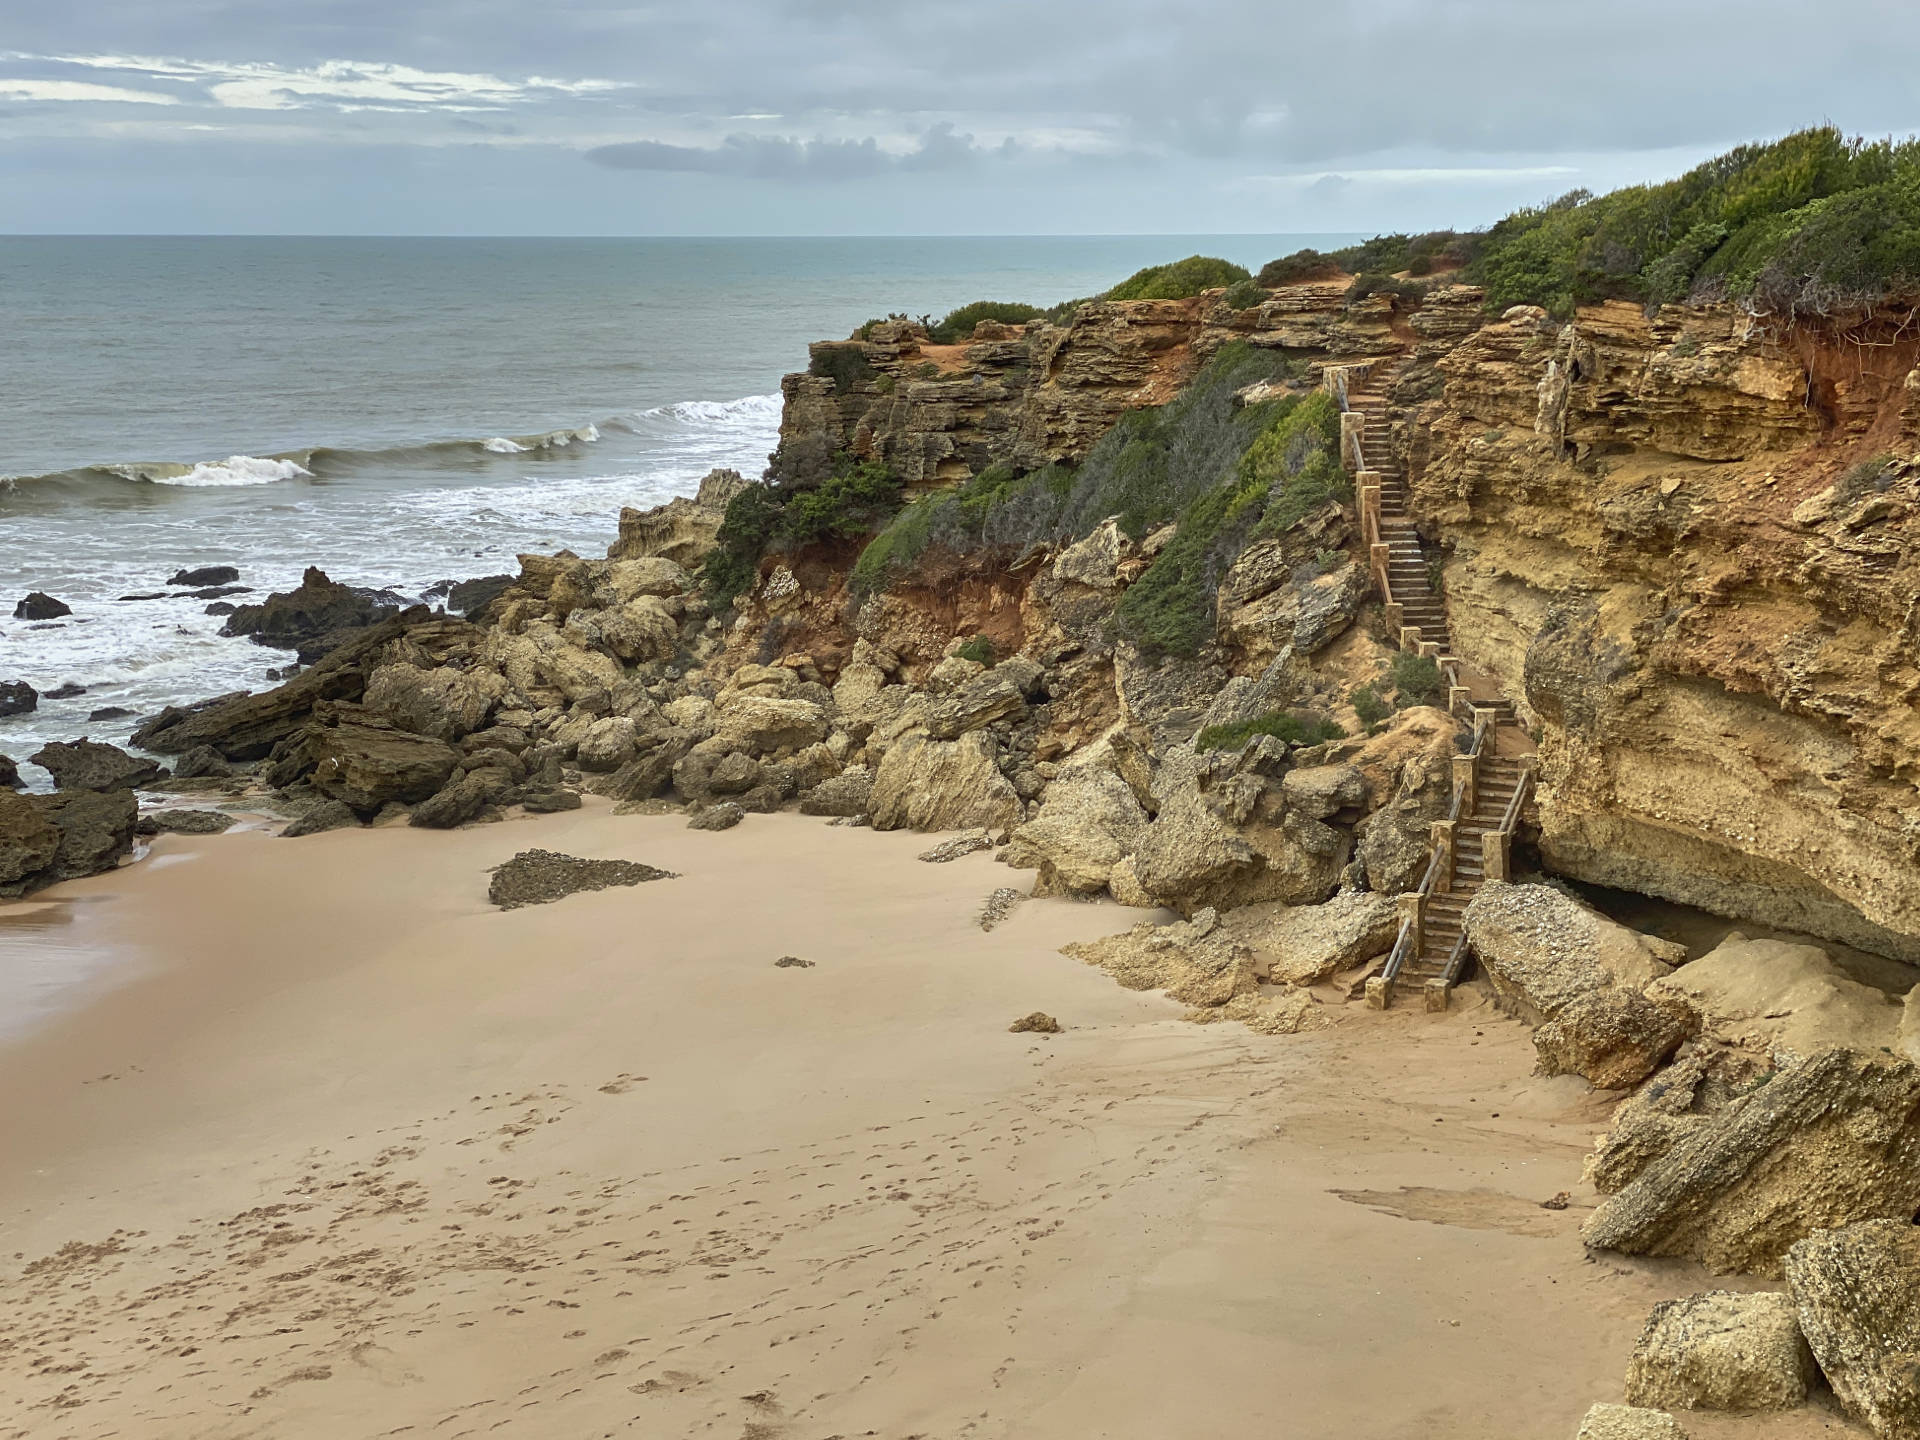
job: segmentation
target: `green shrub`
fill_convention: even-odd
[[[1357,276],[1346,292],[1347,303],[1352,304],[1375,294],[1388,294],[1403,302],[1416,303],[1424,297],[1426,287],[1420,281],[1399,279],[1395,275],[1382,271],[1368,271]]]
[[[991,320],[1007,324],[1022,324],[1042,315],[1043,311],[1037,307],[1017,302],[977,301],[955,309],[929,329],[929,339],[936,344],[953,344],[970,339],[976,326],[983,320]]]
[[[1322,509],[1328,502],[1352,499],[1352,486],[1339,458],[1340,414],[1337,403],[1324,392],[1313,392],[1273,424],[1249,450],[1245,464],[1252,467],[1268,487],[1265,511],[1255,538],[1275,537]]]
[[[1007,466],[994,465],[956,489],[925,496],[910,503],[866,546],[855,565],[850,582],[855,594],[873,594],[908,572],[928,549],[938,547],[961,555],[989,549],[1020,550],[1040,540],[1057,537],[1057,518],[1074,479],[1073,472],[1054,466],[1020,477]]]
[[[1250,277],[1247,269],[1222,259],[1196,255],[1175,262],[1144,268],[1108,291],[1101,298],[1112,301],[1190,298],[1210,289],[1229,287]]]
[[[996,663],[997,657],[994,643],[986,635],[975,635],[962,644],[955,652],[958,657],[969,661],[991,667]]]
[[[701,567],[701,588],[711,605],[728,606],[753,585],[761,559],[766,553],[831,539],[849,539],[878,529],[900,505],[900,482],[882,461],[856,462],[844,454],[838,457],[831,474],[816,488],[792,489],[763,483],[747,487],[730,500],[711,551]]]
[[[862,343],[850,342],[821,343],[814,347],[809,361],[809,373],[817,377],[832,378],[837,392],[844,393],[873,374],[873,369],[867,357]]]
[[[1881,453],[1850,467],[1836,484],[1836,497],[1845,502],[1856,501],[1877,490],[1884,489],[1895,461],[1891,454]]]
[[[1767,143],[1739,147],[1663,184],[1626,187],[1600,197],[1578,190],[1549,205],[1516,212],[1490,227],[1469,267],[1470,277],[1486,287],[1490,308],[1536,302],[1559,314],[1588,301],[1629,298],[1650,306],[1707,294],[1749,300],[1776,310],[1824,312],[1867,305],[1920,284],[1920,142],[1848,140],[1833,126],[1822,126]]]
[[[1242,311],[1257,307],[1270,298],[1268,290],[1255,280],[1249,279],[1236,282],[1228,288],[1222,298],[1228,307],[1236,311]]]
[[[1325,255],[1315,249],[1307,248],[1269,262],[1259,272],[1257,278],[1259,284],[1270,289],[1294,283],[1335,278],[1344,272],[1341,263],[1331,255]]]
[[[1330,719],[1301,709],[1291,712],[1270,712],[1257,718],[1226,725],[1210,726],[1200,730],[1195,746],[1202,751],[1243,748],[1256,735],[1272,735],[1295,747],[1310,746],[1345,737],[1345,730]]]
[[[1383,698],[1372,683],[1356,687],[1350,694],[1349,699],[1357,717],[1363,724],[1370,727],[1387,718],[1392,712],[1392,707]]]
[[[1396,652],[1389,669],[1388,679],[1395,693],[1396,708],[1440,703],[1443,698],[1444,680],[1436,660],[1410,651]]]

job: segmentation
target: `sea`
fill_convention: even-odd
[[[1307,245],[1329,249],[1357,235],[622,239],[0,237],[0,682],[24,680],[43,694],[37,712],[0,719],[0,746],[35,789],[50,779],[25,758],[47,740],[126,740],[140,720],[163,706],[265,685],[291,655],[218,634],[225,619],[168,580],[182,569],[236,566],[244,603],[296,585],[309,565],[338,581],[421,597],[439,582],[515,570],[519,552],[605,553],[623,506],[651,506],[690,492],[714,466],[759,476],[778,436],[781,374],[805,368],[808,341],[847,336],[862,320],[895,312],[936,316],[976,298],[1048,303],[1098,292],[1142,266],[1203,252],[1253,267]],[[73,613],[43,623],[10,618],[28,591],[50,593]]]

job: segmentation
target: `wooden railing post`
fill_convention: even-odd
[[[1364,414],[1342,408],[1340,445],[1343,463],[1356,472],[1361,470],[1365,461],[1361,445],[1361,440],[1365,424]],[[1336,391],[1335,400],[1343,398]]]
[[[1389,634],[1397,636],[1405,629],[1404,606],[1390,599],[1384,604],[1385,619]]]

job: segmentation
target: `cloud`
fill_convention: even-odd
[[[731,134],[715,146],[689,146],[649,140],[614,143],[587,149],[586,158],[596,165],[619,170],[698,173],[756,179],[836,182],[863,179],[892,172],[952,170],[971,166],[987,156],[1012,156],[1019,148],[1010,142],[986,150],[975,145],[972,135],[958,134],[949,122],[927,128],[910,150],[884,150],[876,138],[803,140],[795,138]]]
[[[74,81],[35,79],[0,79],[0,98],[33,101],[119,103],[171,105],[180,103],[179,98],[171,94]]]
[[[560,79],[537,75],[517,80],[485,72],[429,71],[402,64],[335,59],[303,67],[264,62],[213,62],[178,58],[103,54],[42,55],[14,52],[4,59],[99,72],[141,75],[149,80],[195,86],[195,96],[222,108],[271,111],[325,106],[345,112],[363,110],[464,112],[498,110],[529,103],[597,95],[629,88],[625,82],[597,79]],[[14,85],[61,87],[73,93],[38,97],[72,99],[146,99],[179,104],[181,97],[82,83],[77,81],[0,81],[0,93],[11,93]]]

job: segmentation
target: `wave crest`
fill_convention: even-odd
[[[310,476],[312,472],[292,458],[233,455],[222,461],[206,461],[189,465],[162,463],[116,465],[101,467],[105,472],[125,479],[156,484],[195,488],[263,485]]]

